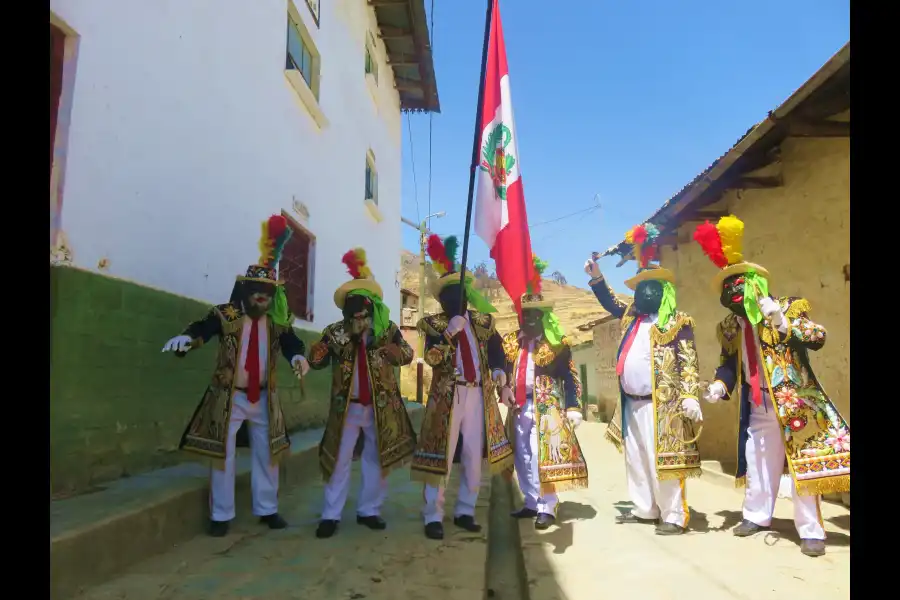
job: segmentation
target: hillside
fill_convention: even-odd
[[[553,281],[545,279],[543,283],[544,297],[555,302],[555,310],[564,331],[573,344],[592,340],[592,332],[582,332],[577,330],[577,326],[609,314],[599,305],[591,290],[570,285],[560,285]],[[517,329],[517,321],[510,299],[502,288],[491,289],[490,279],[484,278],[486,289],[481,289],[498,310],[495,315],[498,322],[498,329],[502,334]],[[404,249],[401,253],[401,286],[418,293],[419,287],[418,256]],[[437,302],[429,296],[426,296],[426,312],[435,312],[440,310]],[[620,298],[630,300],[629,296],[619,295]]]

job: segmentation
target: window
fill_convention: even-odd
[[[375,158],[373,153],[369,151],[366,157],[365,184],[365,200],[374,204],[377,206],[378,202],[377,173],[375,163]]]
[[[316,58],[300,32],[300,28],[294,19],[289,14],[287,30],[287,48],[285,69],[298,71],[318,101],[318,87],[314,72]]]
[[[279,275],[283,280],[289,308],[294,318],[309,321],[314,321],[313,305],[314,277],[315,237],[308,231],[297,223],[289,216],[284,214],[293,232],[284,249],[279,264]]]
[[[375,50],[376,46],[374,36],[369,32],[365,49],[365,73],[372,76],[377,85],[378,80],[378,67]]]

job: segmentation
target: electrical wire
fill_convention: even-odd
[[[412,171],[414,183],[414,198],[416,206],[417,223],[421,223],[421,217],[418,199],[418,190],[415,163],[415,156],[412,131],[411,126],[410,113],[406,112],[407,122],[407,126],[409,137],[411,162],[412,166]]]

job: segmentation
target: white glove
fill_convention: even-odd
[[[502,387],[506,385],[507,381],[507,377],[505,372],[498,369],[493,372],[493,380],[496,386]]]
[[[585,272],[593,279],[599,278],[601,276],[601,272],[599,266],[592,258],[585,262],[584,268]]]
[[[698,401],[693,398],[684,398],[682,401],[682,410],[686,417],[695,422],[703,420],[702,412]]]
[[[567,417],[573,428],[577,428],[581,424],[583,420],[583,415],[579,409],[569,409],[567,412]]]
[[[306,358],[301,355],[295,355],[291,360],[291,365],[294,369],[300,373],[301,377],[305,376],[308,372],[310,370],[310,366]]]
[[[726,392],[725,386],[720,381],[715,381],[709,385],[702,398],[707,402],[712,404],[717,402],[725,396]]]
[[[765,318],[770,320],[775,327],[781,327],[784,322],[784,316],[778,303],[769,297],[761,297],[758,301],[759,308]]]
[[[500,402],[507,406],[507,407],[511,409],[515,407],[515,400],[514,395],[511,389],[507,387],[502,387],[500,394]]]
[[[466,322],[467,322],[465,317],[458,315],[451,318],[449,322],[448,326],[446,330],[447,334],[452,337],[456,335],[465,328]]]
[[[187,352],[191,347],[192,340],[190,336],[184,335],[179,335],[169,340],[162,349],[162,352],[168,352],[172,351],[181,352]]]

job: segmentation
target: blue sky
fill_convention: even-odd
[[[626,230],[644,220],[802,84],[850,39],[849,0],[717,0],[580,0],[552,3],[536,0],[501,0],[521,169],[534,251],[575,285],[586,286],[583,264],[593,250],[603,250],[621,240]],[[486,0],[434,0],[434,60],[441,110],[432,121],[431,212],[447,211],[447,217],[431,221],[432,230],[442,235],[463,234]],[[413,221],[428,214],[429,116],[416,114],[403,118],[402,214]],[[635,271],[634,262],[615,269],[616,258],[606,258],[600,265],[617,291],[628,292],[621,283]],[[472,232],[469,248],[469,266],[489,258],[489,248]],[[403,243],[405,248],[418,252],[417,231],[403,225]],[[552,223],[539,224],[593,206],[598,193],[602,208]]]

